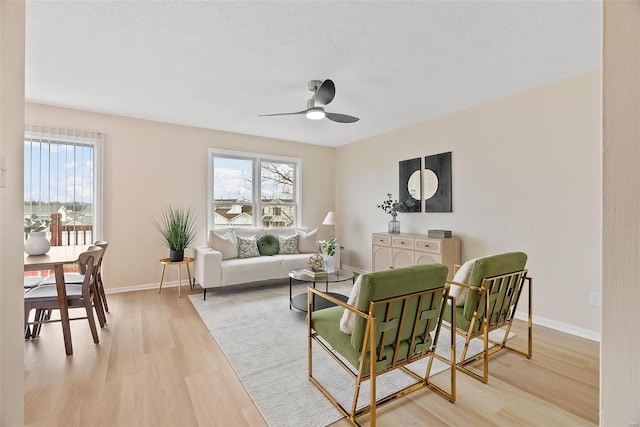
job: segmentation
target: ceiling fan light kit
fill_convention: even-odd
[[[334,99],[335,95],[335,86],[332,80],[328,79],[324,81],[316,80],[309,81],[308,85],[308,89],[313,92],[312,96],[307,102],[307,109],[302,111],[287,113],[264,114],[259,116],[269,116],[292,115],[305,114],[308,119],[313,120],[319,120],[326,118],[332,121],[340,123],[352,123],[357,122],[360,118],[344,114],[325,112],[324,107]]]
[[[325,113],[323,109],[319,107],[315,107],[308,109],[306,112],[306,117],[311,120],[318,120],[322,119],[326,117]]]

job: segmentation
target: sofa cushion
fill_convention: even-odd
[[[313,230],[308,232],[297,228],[296,233],[299,236],[298,247],[299,252],[304,253],[315,253],[319,252],[318,239],[318,227]]]
[[[298,238],[299,238],[298,233],[291,236],[278,236],[279,254],[295,254],[299,253],[298,246]]]
[[[260,255],[257,244],[257,241],[255,237],[246,237],[236,236],[238,243],[238,258],[242,258],[259,257]]]
[[[222,260],[238,258],[238,249],[237,240],[234,231],[228,231],[223,235],[211,230],[210,235],[208,246],[222,253]]]
[[[270,256],[274,255],[278,253],[279,246],[278,239],[274,236],[270,234],[266,234],[257,240],[257,244],[260,255],[265,256]]]
[[[257,239],[262,236],[265,235],[265,229],[261,228],[232,228],[234,229],[230,229],[237,235],[235,236],[248,237],[254,237]]]

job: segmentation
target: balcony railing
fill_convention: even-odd
[[[51,223],[50,227],[51,237],[51,246],[58,246],[88,245],[93,243],[93,229],[92,225],[74,224],[63,224],[61,220],[62,214],[57,212],[51,214]]]

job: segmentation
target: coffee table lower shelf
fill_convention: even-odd
[[[290,306],[304,312],[307,312],[308,298],[307,293],[302,293],[292,297],[290,302]],[[313,309],[314,311],[323,309],[331,307],[336,305],[329,301],[318,296],[314,294]],[[347,302],[348,298],[347,296],[340,294],[331,292],[327,292],[327,294],[342,301]]]

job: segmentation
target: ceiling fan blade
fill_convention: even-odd
[[[342,114],[326,112],[326,118],[336,122],[343,123],[352,123],[356,122],[360,119],[358,118],[353,116]]]
[[[274,116],[291,115],[304,114],[309,110],[302,110],[304,111],[285,113],[266,114],[257,115],[260,116]]]
[[[334,99],[335,93],[335,86],[332,80],[326,79],[318,89],[316,93],[315,98],[316,103],[322,105],[326,105],[330,103]]]

